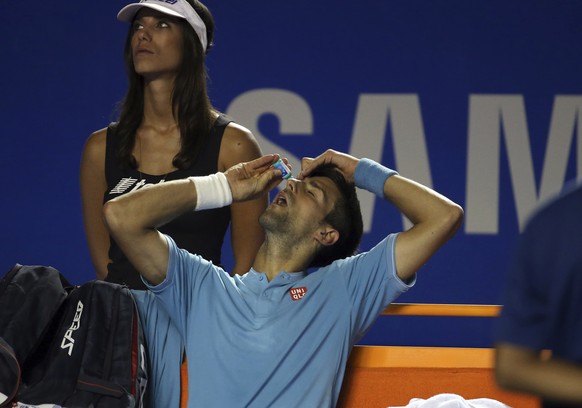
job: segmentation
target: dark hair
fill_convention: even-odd
[[[176,168],[183,169],[188,168],[196,158],[212,125],[212,114],[213,108],[209,99],[207,89],[207,73],[205,63],[205,54],[209,52],[212,45],[214,30],[214,19],[207,7],[197,0],[187,0],[194,8],[206,25],[208,45],[205,53],[198,37],[192,27],[183,18],[177,21],[182,26],[183,37],[182,60],[181,66],[177,74],[172,95],[172,110],[180,128],[181,148],[173,160],[173,164]],[[128,80],[128,90],[120,106],[120,113],[118,122],[116,126],[116,135],[119,139],[120,148],[117,153],[117,157],[121,164],[136,168],[138,164],[131,152],[135,143],[136,132],[143,119],[144,101],[144,87],[143,78],[135,72],[134,68],[131,41],[134,32],[133,25],[130,26],[124,46],[124,59]]]
[[[334,164],[325,164],[318,167],[315,171],[311,173],[310,177],[326,177],[332,180],[336,185],[340,192],[340,198],[323,221],[339,232],[339,238],[337,242],[330,246],[323,246],[312,261],[309,267],[321,267],[326,266],[338,259],[346,258],[355,254],[358,248],[363,232],[363,224],[360,205],[354,184],[349,184]]]

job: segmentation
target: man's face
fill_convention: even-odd
[[[336,202],[340,197],[340,191],[334,182],[326,177],[309,177],[303,180],[290,179],[285,189],[278,193],[270,205],[261,217],[260,221],[266,231],[272,231],[290,234],[296,239],[302,239],[313,233],[320,225],[333,208]]]

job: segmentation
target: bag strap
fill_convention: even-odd
[[[103,379],[108,379],[111,373],[111,369],[113,356],[114,342],[115,338],[117,335],[117,330],[119,318],[120,300],[122,294],[121,292],[121,288],[116,285],[111,314],[112,318],[111,327],[109,334],[107,349],[105,355],[105,362],[103,370]]]
[[[7,389],[1,389],[2,393],[9,392],[6,396],[6,400],[0,402],[0,407],[10,407],[20,388],[21,380],[21,370],[20,365],[12,348],[1,336],[0,339],[0,363],[4,366],[0,368],[2,375],[0,380],[8,382],[14,381],[14,383],[6,384],[1,385],[12,387],[11,391]],[[15,378],[10,378],[12,373],[12,371],[15,375]]]
[[[76,389],[81,390],[88,391],[97,395],[105,395],[117,398],[120,398],[127,393],[126,392],[121,385],[117,384],[82,373],[78,377]]]
[[[22,267],[22,265],[17,263],[16,263],[12,268],[0,281],[0,295],[3,294],[7,287],[13,279],[13,278],[18,272]]]
[[[107,348],[105,352],[103,370],[101,379],[90,375],[82,371],[79,375],[77,382],[77,390],[88,391],[97,395],[104,395],[119,398],[123,397],[127,392],[121,385],[108,381],[111,371],[114,347],[114,341],[117,334],[117,330],[119,318],[120,300],[122,294],[119,288],[115,284],[115,294],[112,299],[111,316],[111,330],[110,328],[107,344]]]

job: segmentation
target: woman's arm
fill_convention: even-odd
[[[235,262],[231,274],[244,274],[249,270],[253,263],[256,254],[264,239],[264,232],[258,221],[259,217],[267,207],[269,197],[267,193],[251,201],[236,203],[231,204],[231,241]],[[261,156],[262,152],[255,138],[249,130],[235,123],[230,123],[225,130],[219,156],[219,171],[224,171],[238,163],[251,161]]]
[[[105,161],[106,129],[102,129],[90,135],[84,146],[80,166],[80,185],[83,217],[86,237],[90,254],[96,273],[97,278],[103,280],[107,275],[107,265],[109,261],[108,253],[110,244],[109,234],[102,217],[103,198],[107,187],[105,176]]]

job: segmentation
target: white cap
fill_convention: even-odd
[[[194,29],[202,45],[204,52],[207,48],[207,37],[205,24],[201,18],[191,5],[185,0],[140,0],[140,3],[132,3],[122,8],[117,15],[117,20],[125,22],[132,22],[135,15],[142,7],[150,8],[168,15],[185,19]]]

